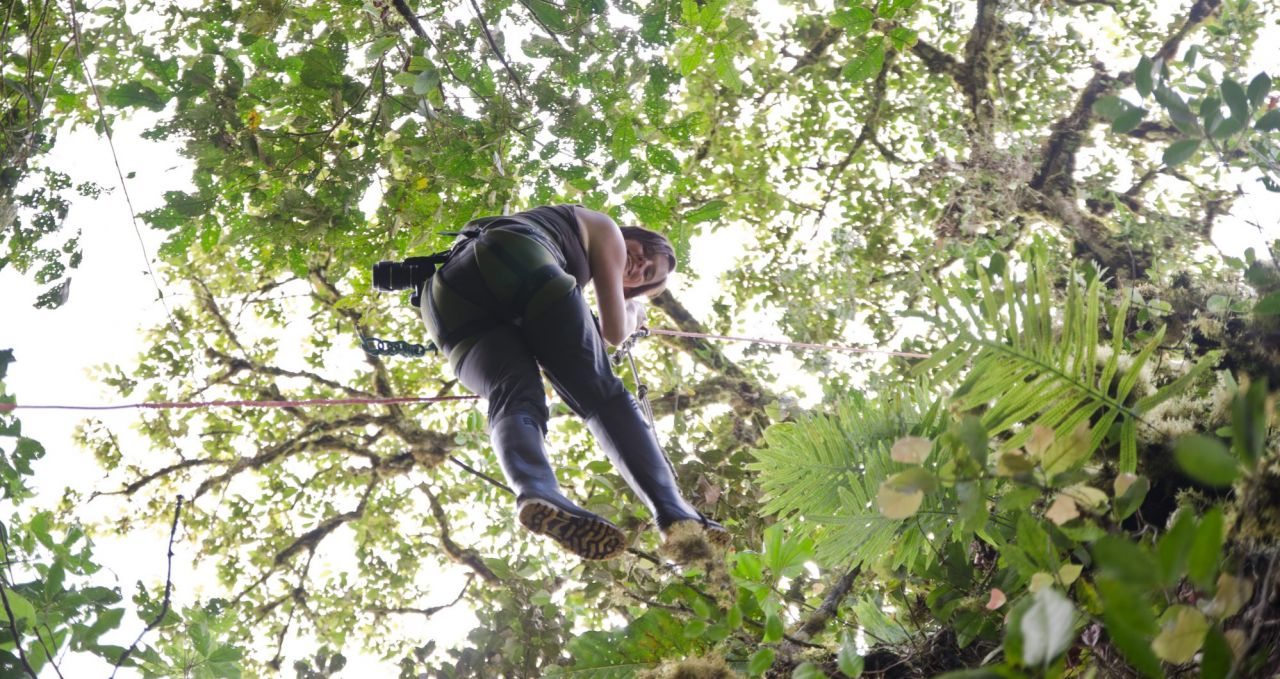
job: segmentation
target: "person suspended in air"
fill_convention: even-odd
[[[549,416],[539,366],[567,405],[583,419],[615,467],[648,508],[665,540],[676,526],[698,527],[712,544],[726,546],[730,535],[722,525],[705,517],[680,495],[673,470],[633,397],[612,370],[604,342],[619,345],[642,325],[643,311],[639,298],[660,294],[677,263],[672,246],[664,235],[638,227],[620,227],[607,214],[572,205],[540,206],[518,214],[473,220],[465,227],[437,272],[425,280],[418,302],[426,328],[464,386],[488,400],[488,436],[505,475],[517,496],[517,519],[526,529],[551,538],[582,559],[612,559],[628,547],[626,534],[613,523],[576,505],[562,494],[543,445]],[[598,327],[582,296],[582,286],[593,283],[598,301]]]

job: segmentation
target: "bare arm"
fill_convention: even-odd
[[[630,309],[624,298],[622,279],[626,261],[626,249],[620,230],[612,218],[605,214],[576,206],[575,214],[586,235],[587,254],[597,298],[602,329],[605,340],[613,345],[618,345],[634,332],[637,324],[636,312]]]

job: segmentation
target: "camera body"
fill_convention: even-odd
[[[420,306],[422,290],[427,280],[434,274],[436,266],[440,263],[441,257],[435,255],[429,256],[411,257],[399,262],[386,260],[379,262],[372,267],[372,280],[374,289],[387,292],[411,289],[410,304],[415,307]]]

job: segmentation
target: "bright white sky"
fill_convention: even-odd
[[[90,180],[114,190],[99,200],[75,202],[66,220],[71,229],[83,229],[84,263],[74,272],[69,303],[55,311],[38,311],[29,306],[40,290],[10,269],[0,273],[0,317],[9,321],[0,336],[0,348],[13,348],[18,362],[10,366],[8,385],[23,403],[94,404],[117,401],[108,390],[88,377],[90,367],[106,364],[131,365],[142,348],[139,330],[164,322],[164,308],[157,302],[156,283],[146,274],[142,250],[129,215],[106,141],[84,130],[62,133],[48,164],[71,174],[75,182]],[[43,442],[50,454],[37,467],[37,484],[47,505],[56,504],[65,486],[87,492],[98,487],[102,476],[91,456],[72,445],[72,434],[80,417],[66,412],[20,411],[25,434]],[[116,126],[116,147],[125,173],[137,173],[127,184],[138,213],[162,205],[162,192],[189,187],[190,165],[171,146],[140,138],[148,124],[138,120]],[[167,528],[137,531],[126,538],[98,541],[97,558],[129,598],[137,580],[163,583]],[[1280,236],[1280,202],[1250,179],[1240,181],[1248,195],[1236,204],[1233,217],[1222,221],[1214,239],[1225,253],[1238,256],[1248,247],[1261,248],[1266,241]],[[692,257],[701,280],[674,284],[676,294],[696,313],[706,314],[717,293],[719,274],[733,266],[733,258],[723,254],[743,251],[750,237],[744,233],[722,228],[715,236],[694,240]],[[189,602],[193,595],[213,595],[214,582],[192,568],[193,553],[180,535],[173,564],[177,603]],[[453,615],[438,615],[424,632],[428,637],[461,638],[475,620],[461,608]],[[68,656],[61,665],[65,676],[106,676],[101,663]],[[129,432],[137,415],[132,411],[102,413],[98,416],[117,433]],[[352,658],[349,676],[377,676],[389,670],[372,658]],[[89,522],[121,508],[101,498],[83,509]],[[128,619],[110,642],[128,645],[144,623]],[[447,603],[457,594],[459,580],[449,577],[428,605]],[[147,252],[154,256],[163,237],[139,224]],[[149,449],[138,437],[124,438],[125,455],[143,456]],[[173,306],[185,301],[186,290],[160,283]],[[1274,55],[1271,63],[1255,63],[1254,69],[1280,74]],[[780,374],[799,374],[800,370],[779,370]],[[725,347],[732,357],[742,349]]]

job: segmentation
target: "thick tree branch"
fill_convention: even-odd
[[[861,567],[855,567],[840,577],[828,591],[821,605],[802,621],[792,633],[792,636],[806,641],[815,638],[826,626],[828,621],[835,616],[842,602],[848,595],[853,585],[861,571]]]
[[[377,484],[376,476],[372,476],[357,506],[354,510],[341,514],[328,517],[314,528],[300,536],[284,549],[277,553],[274,559],[274,565],[279,566],[285,564],[290,560],[300,551],[305,549],[309,552],[314,553],[319,544],[335,530],[344,524],[361,518],[371,495]]]
[[[918,40],[911,48],[912,53],[922,60],[928,69],[935,74],[947,76],[959,79],[962,66],[955,57],[937,48],[923,40]]]
[[[790,70],[790,73],[794,74],[816,63],[831,45],[835,43],[844,33],[843,29],[827,24],[822,30],[816,40],[796,62]]]
[[[1093,76],[1082,90],[1071,112],[1053,124],[1051,133],[1042,148],[1040,167],[1028,185],[1036,191],[1050,191],[1067,197],[1075,194],[1074,177],[1076,155],[1084,142],[1086,133],[1094,121],[1093,106],[1098,99],[1113,90],[1119,82],[1106,73],[1102,64],[1095,61]]]
[[[989,140],[993,134],[995,106],[990,93],[990,83],[992,67],[991,51],[997,29],[998,0],[978,0],[976,20],[964,48],[965,61],[958,81],[966,96],[975,132],[980,140]]]
[[[1167,62],[1173,59],[1184,38],[1192,31],[1219,9],[1222,0],[1196,0],[1189,9],[1185,18],[1175,31],[1163,44],[1153,57],[1153,60],[1163,60]]]

